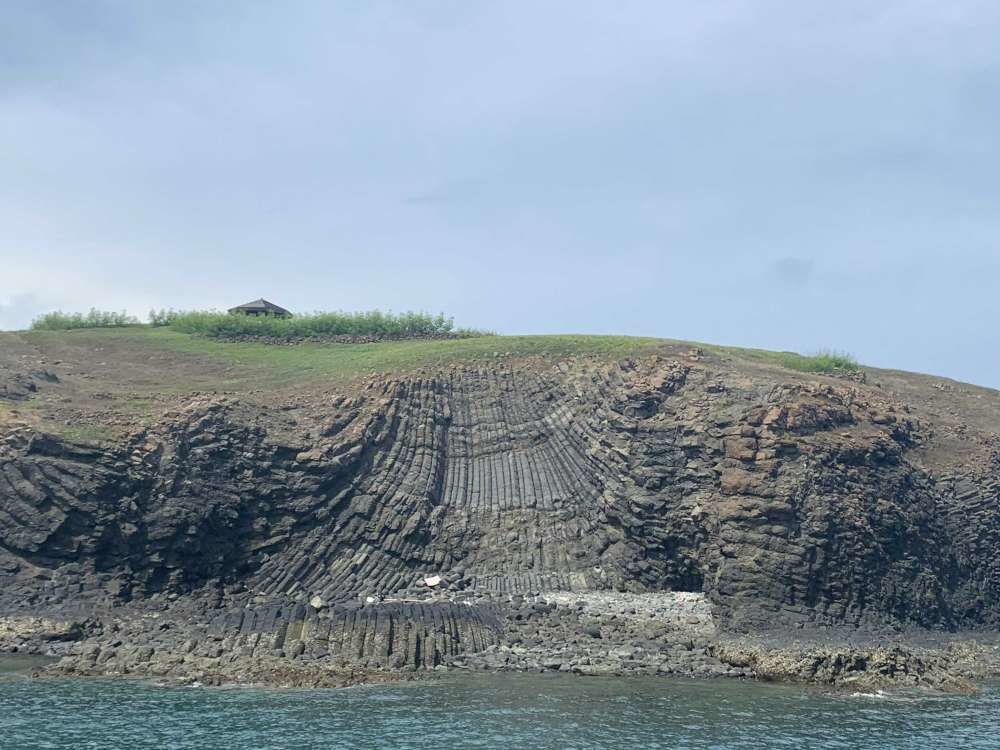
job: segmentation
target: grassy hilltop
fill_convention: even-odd
[[[57,341],[72,330],[78,344],[87,342],[86,335],[98,337],[92,341],[165,349],[223,360],[249,368],[266,368],[276,379],[299,379],[311,376],[348,377],[366,371],[385,372],[461,360],[506,356],[595,354],[622,357],[647,353],[668,344],[684,344],[673,340],[644,337],[580,335],[498,336],[490,332],[455,327],[453,318],[421,312],[385,313],[381,311],[317,313],[287,317],[233,315],[214,311],[152,311],[146,326],[125,312],[106,312],[93,309],[88,314],[49,313],[34,322],[30,336],[34,341]],[[810,355],[698,344],[721,354],[764,362],[804,372],[826,373],[856,370],[859,365],[847,354],[826,352]],[[373,341],[356,342],[349,337],[371,337]],[[287,341],[296,346],[274,346]]]
[[[847,356],[832,354],[811,355],[724,347],[649,337],[585,335],[506,336],[455,328],[450,318],[424,314],[340,313],[297,316],[289,319],[257,318],[216,313],[157,313],[147,325],[126,314],[93,311],[81,315],[51,314],[38,320],[29,332],[0,332],[0,420],[28,420],[65,435],[98,439],[112,436],[116,430],[150,422],[170,404],[197,393],[229,394],[261,403],[278,403],[284,395],[322,393],[369,375],[414,373],[460,362],[492,361],[503,358],[592,356],[613,359],[652,354],[683,355],[698,347],[713,358],[731,362],[734,367],[780,367],[814,374],[856,370],[859,366]],[[12,400],[2,398],[4,383],[39,377],[36,396]],[[51,374],[56,383],[43,380]],[[355,340],[360,336],[377,340]]]
[[[91,349],[125,357],[172,353],[199,359],[213,371],[221,367],[233,373],[233,386],[237,381],[254,380],[282,383],[314,379],[339,380],[371,372],[400,372],[458,361],[490,359],[502,356],[552,355],[556,356],[585,355],[629,356],[652,352],[669,341],[661,339],[619,336],[552,335],[548,336],[488,336],[446,339],[420,339],[390,340],[367,343],[341,343],[307,342],[285,345],[253,341],[230,341],[184,333],[173,328],[141,327],[63,331],[33,331],[21,334],[25,340],[46,349],[81,351]]]

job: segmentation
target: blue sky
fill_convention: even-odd
[[[462,324],[512,333],[630,333],[809,352],[824,348],[848,350],[867,364],[924,371],[1000,387],[1000,5],[995,2],[502,2],[138,2],[6,0],[0,17],[0,328],[20,328],[46,310],[227,307],[262,295],[293,310],[382,308],[444,310]]]

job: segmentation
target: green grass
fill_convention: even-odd
[[[359,344],[313,342],[279,345],[253,341],[226,341],[178,332],[169,327],[142,326],[129,328],[70,331],[32,331],[22,335],[34,344],[67,361],[90,359],[117,363],[111,378],[119,378],[122,388],[141,379],[149,383],[149,389],[158,393],[188,392],[201,389],[241,391],[247,389],[279,387],[318,381],[333,382],[344,381],[371,373],[401,373],[463,361],[487,361],[506,356],[552,355],[563,356],[588,354],[618,358],[653,352],[668,342],[662,339],[618,336],[558,335],[546,336],[492,336],[450,339],[408,339]],[[172,359],[162,357],[164,350],[182,355]],[[148,363],[155,358],[157,364],[151,374]]]
[[[158,332],[149,340],[179,352],[221,359],[251,369],[246,375],[252,377],[253,371],[266,371],[276,383],[321,378],[344,379],[368,373],[400,372],[461,361],[489,360],[504,356],[593,354],[625,357],[652,351],[665,342],[661,339],[617,336],[495,336],[453,339],[407,340],[360,344],[303,343],[290,346],[279,346],[253,342],[221,342],[167,330]]]
[[[328,375],[351,375],[367,371],[383,372],[462,359],[480,359],[506,354],[521,356],[531,354],[596,354],[626,356],[649,350],[668,340],[638,337],[561,335],[549,336],[496,336],[490,332],[454,328],[453,318],[421,312],[387,313],[380,311],[315,313],[285,317],[236,315],[214,311],[151,310],[148,325],[144,326],[126,313],[103,312],[92,308],[88,314],[50,313],[33,321],[32,331],[60,331],[93,328],[143,329],[139,337],[155,333],[157,342],[175,350],[222,359],[251,368],[266,368],[286,379]],[[859,363],[848,353],[824,350],[812,355],[722,346],[700,345],[718,353],[779,366],[802,372],[826,374],[858,371]],[[346,344],[300,343],[293,347],[279,346],[252,339],[320,339],[335,336],[385,337],[380,343]],[[435,339],[430,336],[457,333],[461,338]],[[222,344],[212,339],[237,339]]]
[[[765,362],[801,372],[824,374],[831,374],[839,372],[853,372],[861,369],[859,364],[849,353],[832,351],[822,351],[812,355],[804,355],[792,352],[782,352],[734,347],[722,347],[710,346],[709,348],[745,359]]]
[[[24,335],[47,351],[68,361],[89,360],[115,363],[109,375],[109,386],[133,390],[141,383],[146,395],[202,390],[242,392],[320,382],[338,383],[369,374],[402,373],[465,361],[492,361],[502,357],[591,355],[615,359],[654,353],[671,344],[687,344],[671,340],[643,337],[574,335],[523,336],[493,336],[451,339],[408,339],[359,344],[308,342],[280,346],[257,341],[226,341],[178,332],[171,327],[140,326],[134,327],[63,332],[33,331]],[[812,356],[781,352],[700,345],[719,354],[808,372],[823,373],[858,369],[857,363],[846,355],[826,353]],[[177,353],[177,357],[164,356],[164,352]]]
[[[66,426],[57,424],[48,426],[48,429],[70,442],[75,443],[101,443],[111,441],[120,436],[121,431],[105,425],[91,424],[85,424]]]

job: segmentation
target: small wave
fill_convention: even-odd
[[[882,700],[887,699],[890,697],[884,690],[877,690],[874,692],[856,692],[849,694],[849,698],[861,698],[875,700]]]

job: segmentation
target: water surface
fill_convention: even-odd
[[[446,750],[452,748],[694,748],[890,748],[1000,748],[1000,685],[989,686],[978,696],[946,696],[919,693],[878,697],[823,694],[795,687],[719,680],[702,681],[655,678],[584,678],[556,675],[457,675],[431,682],[332,690],[295,690],[168,688],[122,680],[33,680],[11,673],[9,663],[0,677],[0,746],[3,750],[112,748],[174,750],[225,748],[272,750],[299,748],[390,748]]]

